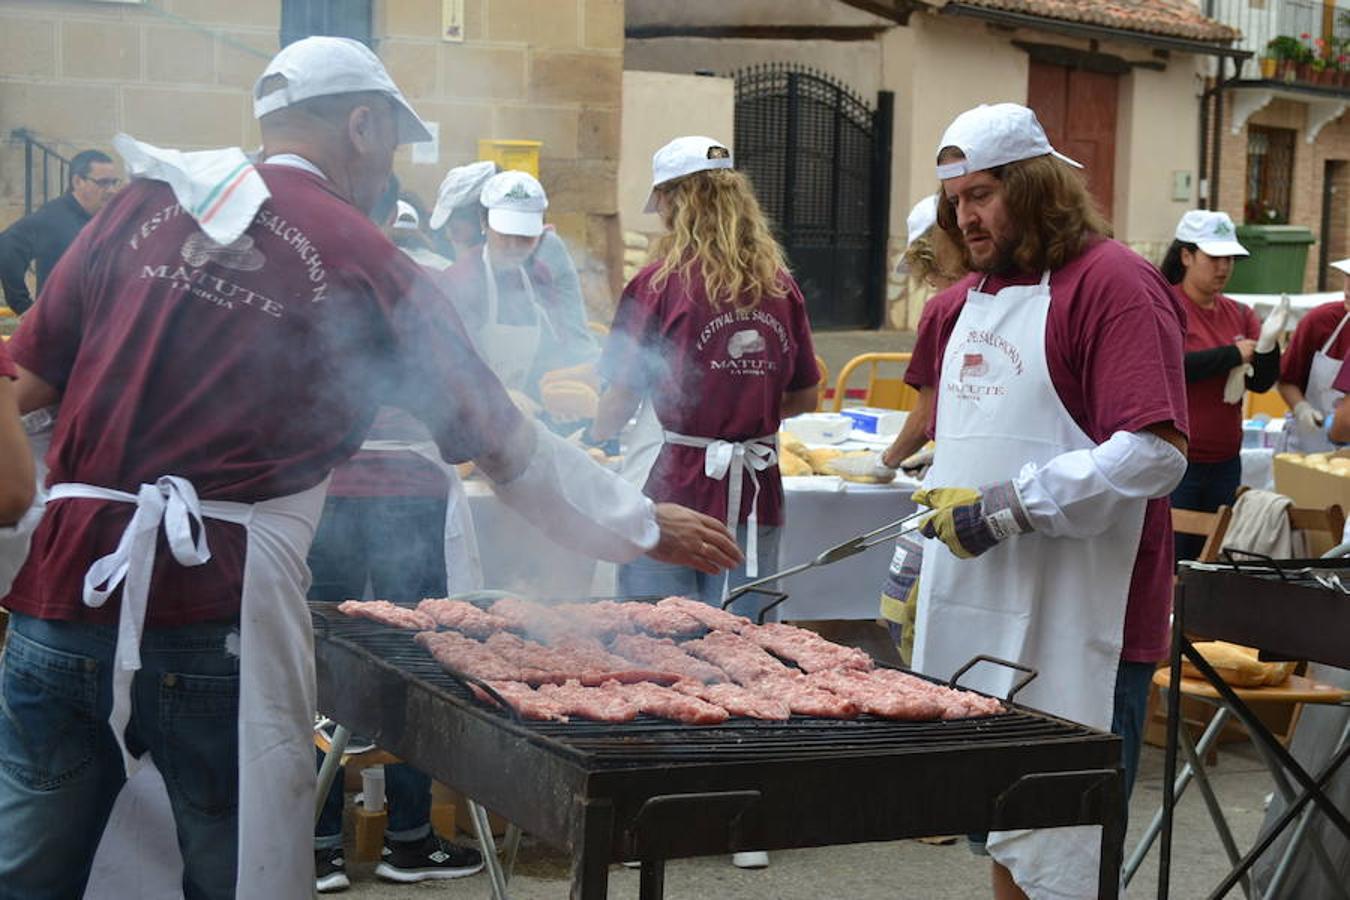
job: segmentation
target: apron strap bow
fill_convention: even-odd
[[[758,576],[757,549],[757,506],[760,487],[758,474],[776,464],[778,460],[776,434],[740,442],[679,434],[667,431],[663,434],[667,443],[704,449],[704,475],[714,480],[728,479],[728,500],[725,521],[726,528],[734,535],[738,524],[742,498],[744,476],[749,469],[753,489],[751,507],[747,519],[747,531],[745,572],[750,579]],[[724,582],[723,595],[724,601],[729,590],[729,580]]]

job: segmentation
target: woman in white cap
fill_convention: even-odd
[[[775,438],[780,419],[816,408],[814,391],[820,379],[803,301],[747,179],[732,168],[731,152],[712,138],[684,136],[659,149],[653,159],[653,187],[647,210],[658,212],[669,230],[653,244],[652,261],[625,287],[599,370],[608,383],[590,439],[601,441],[614,437],[649,390],[666,439],[646,484],[648,497],[683,496],[698,509],[740,528],[741,542],[759,550],[760,559],[748,557],[749,570],[773,571],[783,500],[776,462]],[[628,566],[619,571],[619,587],[626,594],[682,593],[719,605],[726,581],[674,567]],[[725,444],[729,465],[713,466],[714,456]],[[735,572],[729,580],[733,587],[746,573]]]
[[[1345,276],[1343,298],[1317,306],[1302,317],[1281,357],[1280,374],[1277,390],[1293,412],[1293,421],[1289,426],[1288,450],[1300,452],[1331,451],[1335,446],[1325,435],[1325,425],[1344,393],[1332,387],[1343,361],[1350,353],[1350,331],[1345,326],[1350,317],[1350,257],[1329,264]]]
[[[1237,240],[1232,218],[1220,211],[1192,210],[1183,215],[1160,269],[1189,312],[1185,351],[1190,436],[1187,471],[1171,497],[1173,507],[1210,512],[1233,503],[1241,474],[1242,402],[1245,391],[1265,392],[1274,384],[1279,372],[1278,337],[1289,317],[1287,300],[1262,324],[1251,309],[1221,294],[1233,270],[1234,259],[1249,253]],[[1177,558],[1193,559],[1201,549],[1195,536],[1176,535]]]
[[[549,202],[541,184],[527,172],[505,171],[487,178],[478,196],[484,240],[480,248],[463,255],[443,276],[442,285],[459,312],[481,355],[507,387],[537,398],[541,374],[590,362],[598,356],[598,347],[586,324],[580,294],[561,293],[548,268],[536,256],[545,235],[544,212]]]

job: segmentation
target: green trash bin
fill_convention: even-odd
[[[1307,253],[1314,240],[1312,232],[1304,226],[1288,225],[1245,225],[1237,227],[1237,239],[1251,254],[1247,257],[1238,257],[1232,275],[1225,289],[1226,293],[1269,294],[1286,292],[1293,293],[1302,292]]]

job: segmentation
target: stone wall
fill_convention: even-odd
[[[377,53],[423,117],[441,125],[438,162],[413,165],[407,148],[400,152],[395,169],[406,185],[430,203],[446,168],[476,159],[479,137],[541,140],[541,178],[550,196],[549,217],[574,250],[591,305],[600,317],[611,309],[621,271],[622,244],[617,217],[616,185],[619,149],[624,0],[465,0],[465,42],[442,42],[440,0],[374,0],[372,28]],[[67,156],[92,146],[111,151],[111,136],[122,130],[151,143],[190,149],[227,145],[256,146],[259,140],[248,94],[260,70],[278,49],[281,0],[160,0],[144,5],[81,2],[0,0],[0,137],[19,127],[30,129]],[[0,140],[0,228],[23,213],[23,154],[21,146]]]

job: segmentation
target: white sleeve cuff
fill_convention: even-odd
[[[1035,531],[1053,536],[1085,538],[1101,533],[1111,526],[1127,502],[1167,496],[1179,483],[1186,470],[1186,458],[1176,447],[1151,432],[1121,432],[1094,448],[1063,453],[1041,466],[1027,464],[1014,481]]]

